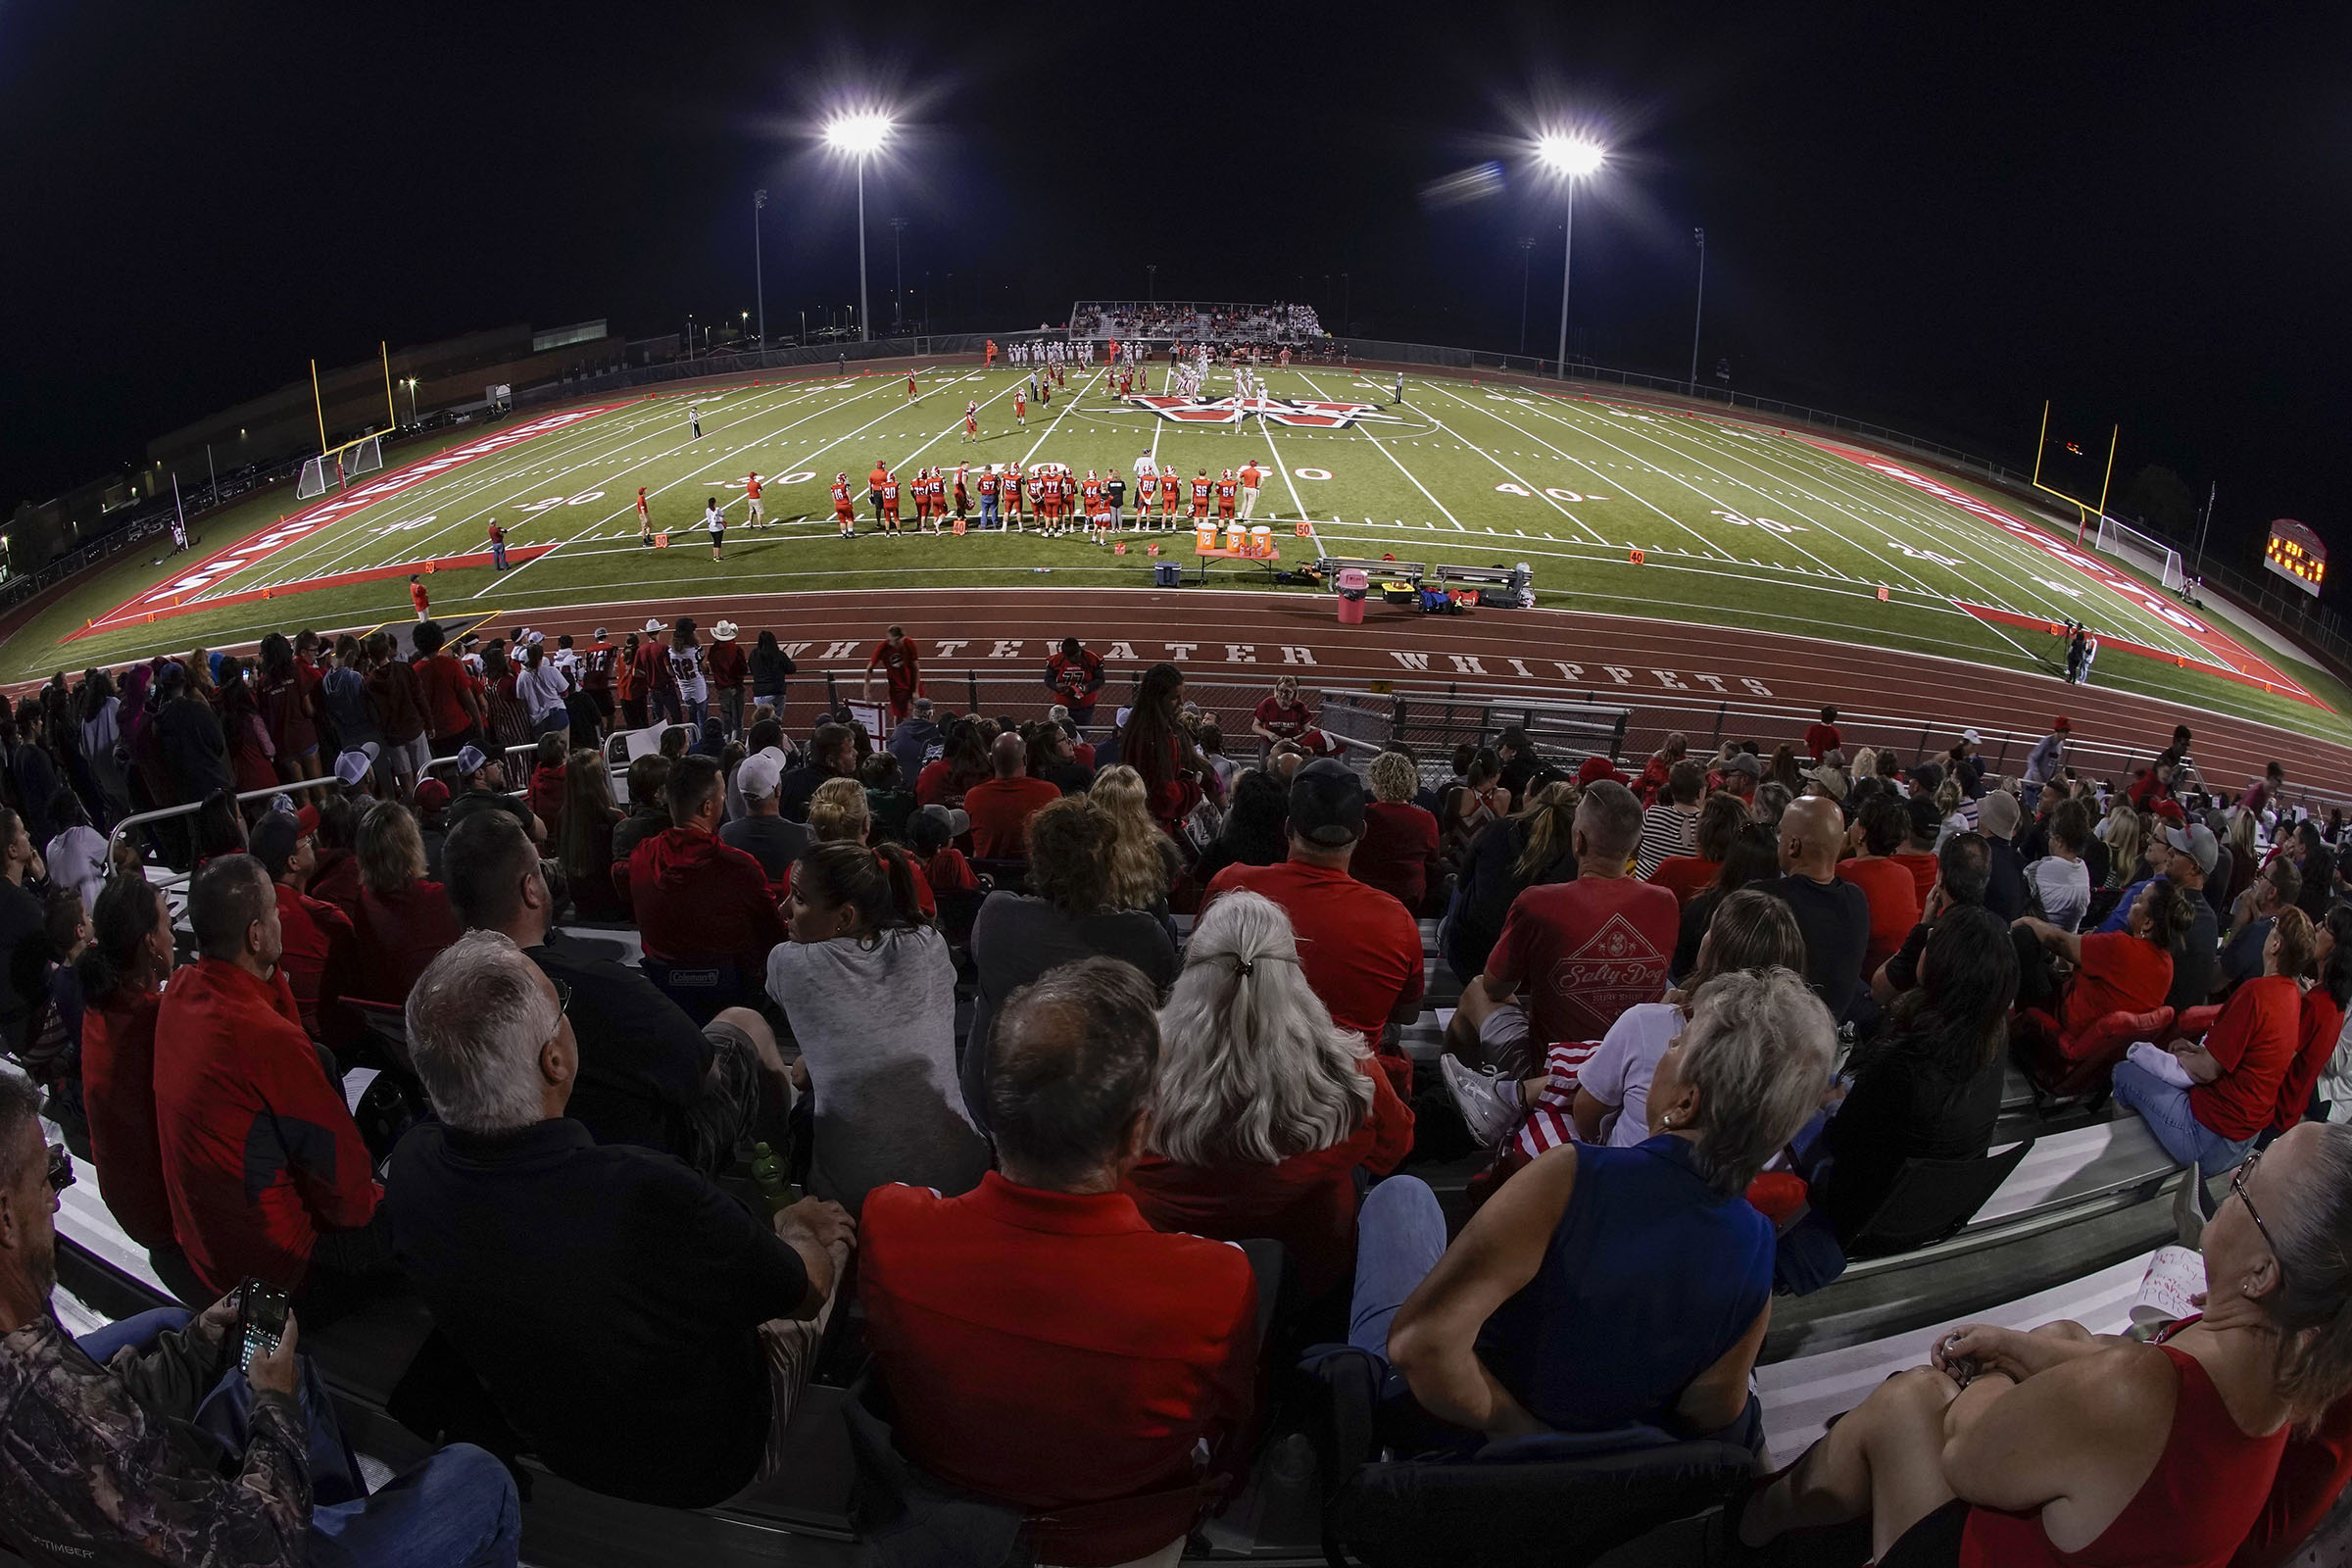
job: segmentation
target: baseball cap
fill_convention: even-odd
[[[936,804],[921,807],[921,814],[944,823],[947,827],[951,838],[960,837],[969,830],[970,822],[966,811]]]
[[[1742,773],[1751,778],[1762,778],[1763,768],[1760,760],[1752,754],[1740,753],[1730,759],[1726,765],[1725,771]]]
[[[2177,800],[2167,799],[2158,803],[2153,808],[2153,814],[2176,823],[2184,823],[2186,819],[2185,811]]]
[[[367,778],[372,765],[371,760],[364,751],[352,750],[340,754],[335,764],[335,777],[346,786],[358,786]]]
[[[1299,839],[1325,848],[1350,844],[1361,836],[1366,822],[1365,794],[1362,783],[1350,769],[1336,760],[1325,758],[1304,763],[1292,778],[1288,806],[1289,827]]]
[[[1606,757],[1595,755],[1587,758],[1581,765],[1576,776],[1576,781],[1580,787],[1602,779],[1608,779],[1623,782],[1623,777]]]
[[[270,810],[263,815],[248,835],[248,849],[273,879],[284,873],[305,831],[295,815],[281,810]]]
[[[1981,737],[1978,731],[1972,727],[1961,731],[1960,739],[1964,742],[1971,745],[1982,745]]]
[[[2201,872],[2211,874],[2218,862],[2220,845],[2212,830],[2200,822],[2185,828],[2176,826],[2167,830],[2166,839],[2174,850],[2190,855],[2197,863]]]
[[[2066,715],[2060,715],[2052,719],[2050,727],[2054,732],[2065,733],[2071,733],[2071,721]]]
[[[593,636],[596,641],[604,641],[608,639],[608,628],[599,624],[593,631]]]
[[[738,768],[736,779],[738,789],[747,800],[764,801],[775,796],[779,788],[782,769],[781,754],[772,749],[764,749],[746,758]]]
[[[415,793],[416,805],[419,813],[428,813],[446,808],[450,803],[451,793],[447,784],[436,778],[428,778],[418,782]]]
[[[483,768],[490,760],[478,747],[469,744],[461,749],[457,757],[457,770],[461,777],[469,776]]]

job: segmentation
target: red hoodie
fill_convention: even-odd
[[[666,962],[732,957],[747,987],[756,992],[764,985],[767,954],[787,937],[784,924],[759,859],[696,829],[670,827],[640,841],[629,860],[631,903],[647,955]]]
[[[169,1047],[157,1053],[154,1073],[158,1135],[174,1232],[197,1275],[214,1292],[224,1293],[249,1274],[290,1294],[301,1285],[319,1230],[360,1228],[371,1220],[380,1193],[370,1174],[372,1162],[338,1088],[329,1082],[282,970],[266,982],[228,961],[205,958],[172,974],[159,1011],[156,1036]]]

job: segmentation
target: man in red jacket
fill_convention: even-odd
[[[390,1250],[369,1152],[308,1035],[280,965],[282,938],[274,887],[258,859],[237,854],[209,860],[192,882],[187,908],[201,959],[172,976],[159,1013],[155,1091],[159,1138],[174,1229],[190,1264],[209,1290],[225,1294],[249,1274],[296,1297],[296,1307],[312,1327],[388,1273]]]
[[[673,825],[641,841],[628,861],[631,901],[647,956],[663,962],[732,960],[746,996],[756,997],[763,985],[768,952],[787,935],[760,860],[716,838],[723,803],[723,778],[718,762],[708,757],[687,757],[673,766],[664,792]]]

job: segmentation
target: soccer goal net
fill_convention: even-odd
[[[382,469],[381,434],[371,434],[339,446],[306,461],[297,484],[297,499],[306,499],[325,494],[331,489],[346,486],[360,474]]]
[[[2179,552],[2153,537],[2108,516],[2101,515],[2093,547],[2098,551],[2129,563],[2158,580],[2165,590],[2179,590],[2186,581]]]

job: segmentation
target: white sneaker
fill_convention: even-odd
[[[1521,1124],[1525,1113],[1519,1101],[1517,1081],[1504,1080],[1492,1069],[1473,1069],[1451,1054],[1440,1057],[1441,1069],[1451,1098],[1473,1137],[1486,1147],[1498,1147]]]

